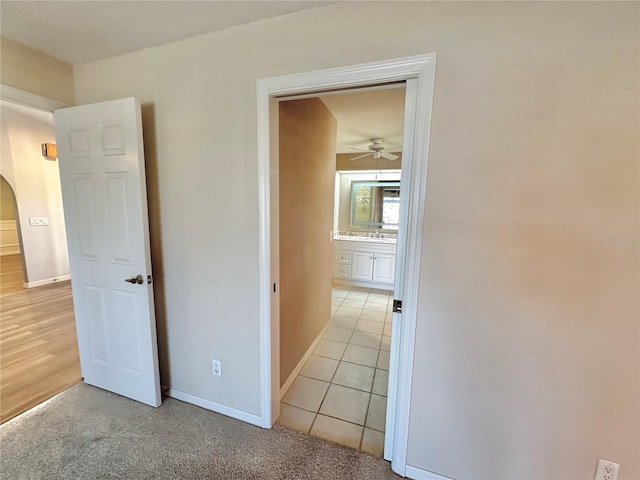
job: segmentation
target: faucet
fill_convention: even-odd
[[[375,231],[375,238],[379,238],[380,235],[379,230],[379,229],[376,228]]]

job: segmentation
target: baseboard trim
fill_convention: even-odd
[[[221,404],[174,389],[169,389],[166,393],[169,397],[192,404],[211,411],[251,424],[261,427],[262,420],[260,416],[246,412]]]
[[[320,341],[321,341],[330,325],[330,319],[323,328],[322,330],[310,346],[294,369],[280,389],[280,400],[282,400],[288,391],[291,386],[293,382],[300,372],[304,366],[304,365],[315,349]]]
[[[335,277],[332,280],[334,285],[338,285],[355,286],[373,288],[383,290],[394,291],[394,284],[385,284],[373,282],[360,281],[354,280],[343,279]]]
[[[70,280],[70,275],[62,275],[64,276],[55,277],[32,282],[26,282],[22,285],[26,288],[32,288],[60,282]]]
[[[405,473],[407,478],[414,480],[455,480],[450,477],[447,477],[412,466],[406,465]]]

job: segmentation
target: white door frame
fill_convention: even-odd
[[[4,84],[0,84],[0,99],[25,106],[52,113],[55,109],[72,106],[71,105],[63,102],[29,92]]]
[[[271,228],[271,175],[272,171],[271,154],[276,138],[270,124],[273,113],[274,97],[348,88],[416,79],[415,126],[412,145],[413,154],[403,158],[403,178],[408,179],[410,190],[406,244],[406,258],[403,278],[404,292],[401,328],[397,330],[399,344],[395,385],[396,407],[395,429],[393,433],[392,468],[398,474],[405,476],[414,350],[423,223],[425,207],[428,157],[435,72],[436,53],[427,54],[324,70],[261,79],[257,80],[257,116],[259,212],[259,260],[261,427],[271,428],[279,410],[279,318],[271,314],[273,290]]]

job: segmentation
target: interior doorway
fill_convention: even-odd
[[[398,239],[394,305],[399,300],[394,311],[394,329],[390,353],[386,432],[384,458],[392,461],[392,470],[401,475],[405,475],[413,356],[422,236],[430,125],[435,69],[435,54],[430,54],[393,60],[259,80],[257,92],[258,108],[258,137],[260,237],[259,261],[260,281],[261,425],[268,428],[280,416],[279,325],[279,297],[277,290],[280,261],[279,256],[278,201],[278,97],[322,92],[403,81],[407,82],[406,119],[403,146],[405,156],[401,188],[408,193],[401,211],[400,223],[406,225],[406,235],[400,233]]]
[[[0,217],[1,232],[0,257],[0,423],[6,422],[79,382],[81,377],[70,283],[65,281],[27,288],[29,284],[25,268],[25,250],[22,246],[21,224],[18,207],[20,201],[37,204],[37,200],[29,196],[29,191],[25,190],[26,197],[17,197],[13,188],[4,177],[0,175],[0,192],[1,196]],[[21,157],[19,161],[26,163],[34,159]],[[26,122],[20,126],[28,126],[29,119],[22,119]],[[4,121],[10,121],[5,115]],[[14,169],[12,173],[20,175]],[[3,158],[8,163],[10,158]]]
[[[36,183],[28,175],[41,169],[43,158],[47,160],[46,187],[35,189],[48,195],[45,202],[27,201],[19,211],[29,227],[50,227],[29,230],[29,245],[24,241],[26,287],[33,288],[27,296],[10,303],[3,297],[3,323],[9,331],[21,332],[23,327],[36,335],[3,336],[3,341],[11,339],[14,352],[3,343],[3,380],[10,378],[10,367],[17,367],[15,387],[20,390],[18,397],[28,397],[29,409],[81,380],[80,359],[85,382],[157,406],[161,403],[157,355],[144,167],[142,159],[142,129],[140,104],[133,98],[71,108],[60,102],[2,85],[3,130],[3,165],[15,177],[20,178],[18,199],[29,199]],[[78,288],[89,269],[78,269],[79,257],[90,260],[111,258],[110,264],[128,267],[135,271],[118,272],[118,276],[95,275],[86,291],[91,301],[78,294]],[[92,153],[109,158],[111,171],[87,174],[83,167],[78,177],[73,174],[73,160]],[[107,229],[107,221],[93,222],[96,212],[110,213],[110,235],[106,244],[86,235],[96,235],[95,224]],[[66,274],[32,281],[32,272],[42,274],[42,265],[66,270]],[[26,134],[24,116],[49,124],[42,129],[35,128],[37,140]],[[41,142],[56,144],[63,164],[59,170],[59,158],[43,153]],[[82,205],[95,209],[74,208],[79,193],[94,195],[93,201],[83,201]],[[52,385],[36,382],[35,372],[48,372]],[[37,242],[54,230],[61,235],[43,245]],[[81,137],[69,134],[68,126],[83,125]],[[56,216],[44,217],[32,214],[33,205]],[[73,289],[69,281],[69,255],[75,270]],[[5,149],[11,135],[19,137],[15,148]],[[101,282],[111,280],[115,288],[103,289]],[[107,364],[117,372],[96,372]],[[9,115],[15,117],[13,126],[5,128]],[[93,149],[82,142],[90,138],[95,140]],[[43,258],[42,253],[53,246],[56,251]],[[107,199],[107,209],[99,207],[101,199]],[[36,308],[26,309],[30,301],[38,303]],[[43,349],[32,348],[31,337]],[[78,243],[89,249],[79,253]],[[103,333],[103,325],[108,325],[111,332]],[[98,188],[86,188],[92,180]],[[147,394],[153,396],[150,400],[138,398]],[[37,389],[46,386],[47,396]],[[53,110],[57,110],[54,133]],[[103,308],[105,296],[109,302],[108,308]],[[20,317],[19,312],[31,313],[25,318]],[[68,251],[65,229],[70,236]],[[108,162],[86,162],[103,166]],[[3,385],[3,395],[11,391]],[[126,291],[132,285],[138,292]],[[65,211],[61,203],[65,194]],[[130,311],[136,311],[132,322]],[[25,328],[30,322],[39,324]],[[100,229],[100,238],[107,238]],[[124,167],[113,166],[117,161]],[[56,350],[61,344],[64,352]],[[3,400],[3,411],[8,404]]]
[[[405,81],[382,86],[336,91],[319,95],[279,99],[279,146],[280,340],[281,402],[279,424],[381,457],[384,449],[396,249],[399,223],[399,209],[405,96]]]
[[[69,277],[65,229],[57,161],[42,155],[41,143],[56,143],[53,128],[53,110],[63,104],[2,85],[2,175],[5,179],[12,194],[12,201],[2,200],[2,210],[11,204],[15,212],[1,215],[11,217],[14,230],[10,233],[4,230],[8,223],[3,220],[3,236],[8,233],[11,238],[1,252],[10,254],[1,256],[0,305],[0,423],[11,419],[81,381],[73,302]]]
[[[24,261],[20,241],[20,236],[17,205],[15,195],[13,189],[4,176],[0,175],[0,279],[0,293],[5,293],[22,290],[26,279],[24,273]]]

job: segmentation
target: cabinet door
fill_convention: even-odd
[[[371,281],[373,272],[373,263],[374,253],[353,252],[352,277],[355,280]]]
[[[394,284],[395,264],[395,255],[375,254],[372,276],[374,282],[387,283]]]

